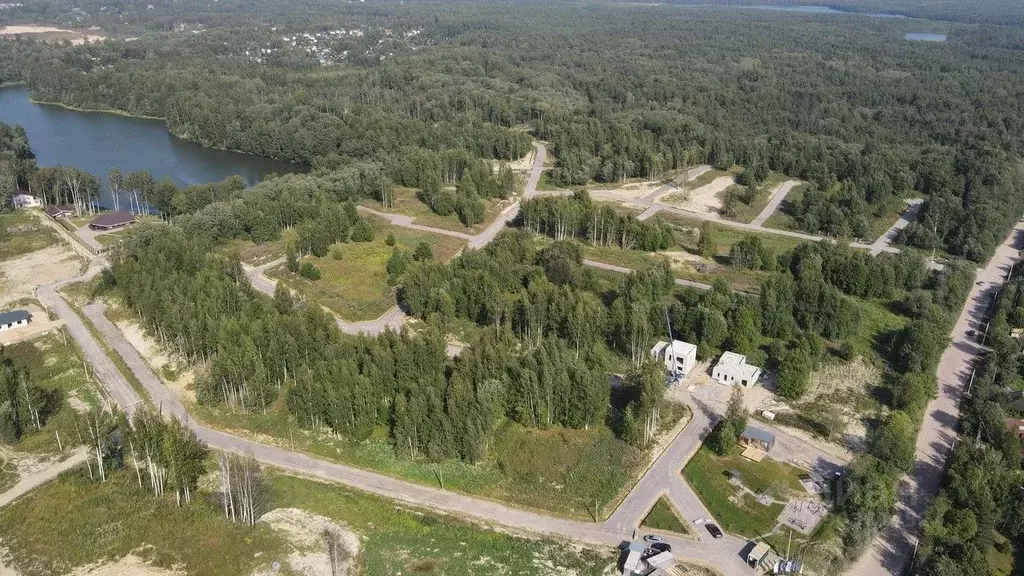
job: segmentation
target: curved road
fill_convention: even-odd
[[[503,527],[566,538],[604,547],[616,546],[632,537],[636,528],[660,494],[665,493],[680,510],[695,517],[710,517],[701,503],[682,481],[679,471],[701,442],[715,416],[713,412],[695,407],[692,419],[673,440],[631,491],[609,519],[601,523],[590,523],[549,516],[515,508],[496,502],[409,482],[369,471],[322,460],[301,453],[239,437],[203,426],[192,419],[176,394],[167,388],[104,313],[105,305],[94,303],[83,307],[83,313],[129,368],[162,413],[175,417],[193,429],[199,438],[215,449],[240,453],[252,452],[261,462],[310,477],[343,484],[392,499],[449,513],[455,513]],[[697,540],[670,539],[680,558],[714,567],[727,575],[750,573],[739,554],[746,541],[727,535],[724,539],[701,538]],[[98,375],[118,370],[111,359],[101,352],[91,332],[72,331]],[[130,412],[142,400],[133,389],[119,390],[112,394],[124,410]],[[70,324],[79,319],[69,307],[70,314],[65,320]]]

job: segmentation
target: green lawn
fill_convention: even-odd
[[[683,469],[683,475],[711,513],[726,531],[746,537],[756,537],[764,535],[772,530],[784,506],[777,503],[767,507],[759,503],[749,494],[744,492],[737,503],[730,500],[742,491],[729,483],[726,473],[733,470],[739,470],[743,484],[756,493],[767,492],[778,499],[795,491],[802,491],[799,481],[800,470],[792,466],[766,458],[759,463],[748,460],[736,453],[725,457],[718,456],[703,446]]]
[[[688,528],[688,523],[681,519],[680,515],[666,498],[661,497],[655,504],[641,523],[642,527],[655,531],[672,533],[687,536],[692,535],[692,531]]]
[[[457,214],[442,216],[435,213],[424,203],[419,198],[415,189],[400,187],[395,187],[394,192],[395,197],[393,207],[386,210],[382,208],[379,202],[372,200],[362,201],[361,205],[377,211],[401,214],[414,217],[415,224],[471,234],[477,234],[488,226],[497,216],[501,210],[501,199],[483,199],[486,210],[483,222],[474,226],[468,227],[461,222]]]
[[[874,215],[869,218],[869,235],[868,242],[872,242],[883,234],[892,227],[906,209],[908,204],[894,197],[891,201],[877,208]]]
[[[59,333],[49,333],[33,340],[14,344],[7,347],[7,353],[19,364],[28,368],[31,378],[47,389],[58,390],[62,398],[60,407],[46,422],[41,431],[28,431],[13,448],[19,452],[40,453],[58,453],[60,449],[55,435],[59,433],[64,450],[79,444],[76,405],[80,408],[100,406],[101,401],[86,372],[73,339],[67,337],[66,343]]]
[[[307,299],[322,305],[351,321],[359,321],[377,318],[396,303],[393,287],[389,285],[386,264],[394,249],[384,243],[388,234],[394,234],[398,247],[410,254],[421,241],[431,245],[436,260],[447,261],[466,245],[464,241],[453,237],[416,231],[392,226],[377,218],[371,218],[375,231],[375,239],[370,242],[352,242],[334,245],[327,255],[321,258],[309,256],[302,259],[313,262],[322,271],[321,279],[313,281],[291,272],[283,265],[268,270],[266,275],[284,282]],[[334,249],[339,249],[343,257],[339,260],[335,259],[333,253]]]
[[[797,225],[793,216],[793,207],[801,201],[804,191],[811,184],[802,184],[796,186],[792,189],[776,211],[770,216],[764,224],[765,227],[786,230],[797,230],[802,231]]]
[[[56,231],[47,226],[28,210],[19,210],[9,213],[0,214],[0,261],[12,259],[47,247],[58,243],[59,239]]]

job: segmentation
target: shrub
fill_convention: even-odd
[[[417,246],[413,254],[413,260],[418,261],[427,261],[432,260],[434,256],[430,245],[425,242],[420,242]]]
[[[353,228],[351,237],[354,242],[371,242],[374,238],[374,231],[372,226],[366,219],[360,219]]]
[[[340,247],[336,247],[331,250],[332,259],[336,260],[342,260],[344,255]]]
[[[306,261],[301,264],[299,272],[301,276],[311,280],[319,280],[321,277],[321,270],[311,262]]]
[[[396,246],[395,245],[397,241],[393,233],[389,233],[385,240],[385,244],[390,247]]]

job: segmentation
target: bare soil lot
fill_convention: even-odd
[[[711,182],[690,191],[670,194],[662,198],[661,202],[667,205],[698,213],[719,214],[723,204],[723,193],[736,182],[732,175],[717,177]]]
[[[82,264],[81,258],[63,244],[58,244],[0,263],[0,305],[24,298],[33,298],[36,288],[43,285],[73,277],[79,274]]]
[[[99,28],[93,28],[77,31],[47,26],[29,25],[0,26],[0,36],[28,35],[49,41],[70,40],[72,44],[79,45],[84,43],[101,41],[107,38]]]

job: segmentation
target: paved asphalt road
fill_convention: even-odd
[[[971,377],[971,364],[985,350],[965,334],[970,329],[979,330],[993,297],[1008,276],[1011,267],[1020,260],[1019,250],[1024,247],[1024,222],[1019,222],[978,276],[952,332],[950,343],[941,357],[937,372],[939,395],[929,403],[917,440],[917,460],[911,473],[901,481],[896,513],[890,525],[883,529],[870,548],[848,572],[852,576],[879,576],[900,574],[913,555],[923,516],[940,486],[948,457],[956,440],[960,400]]]

